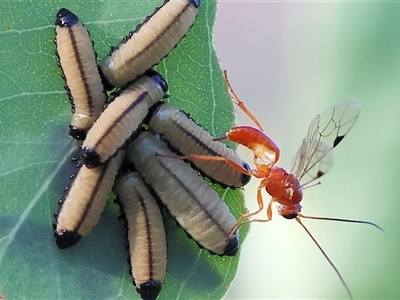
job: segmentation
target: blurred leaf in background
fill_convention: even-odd
[[[366,220],[374,222],[384,229],[384,233],[369,226],[308,220],[304,222],[339,270],[356,299],[400,299],[400,220],[398,216],[399,200],[398,190],[400,158],[399,119],[400,103],[400,2],[396,1],[236,1],[220,0],[218,6],[218,21],[215,28],[216,47],[224,68],[229,70],[230,79],[237,93],[261,121],[263,126],[281,149],[281,155],[278,165],[287,168],[298,148],[311,120],[325,109],[343,100],[354,97],[360,99],[362,106],[360,117],[348,136],[334,152],[334,164],[331,171],[321,179],[322,185],[305,190],[302,205],[304,214]],[[299,225],[279,217],[274,209],[274,220],[268,224],[253,224],[242,250],[238,275],[227,297],[231,299],[257,298],[316,299],[346,299],[345,290],[331,267]],[[246,201],[250,211],[256,205],[255,192],[259,182],[253,179],[246,188]],[[238,124],[251,124],[246,116],[238,111]]]
[[[53,213],[75,167],[70,157],[78,154],[75,144],[67,134],[71,110],[56,61],[54,41],[54,22],[56,13],[63,6],[78,15],[90,32],[99,58],[105,57],[111,46],[115,45],[160,4],[162,0],[126,2],[118,1],[40,1],[36,2],[2,1],[0,13],[0,195],[0,291],[7,299],[24,298],[140,298],[131,283],[132,279],[128,272],[125,232],[122,224],[117,219],[120,209],[110,201],[99,223],[89,236],[82,239],[75,247],[61,251],[55,244],[52,233]],[[187,36],[157,68],[166,78],[170,87],[168,100],[190,113],[195,120],[213,134],[219,136],[233,125],[234,119],[232,103],[228,96],[213,43],[212,31],[216,13],[216,1],[202,1],[198,17]],[[160,298],[181,298],[188,299],[221,298],[235,277],[239,256],[231,258],[214,256],[201,249],[167,216],[166,225],[168,240],[168,269]],[[214,186],[237,217],[244,210],[242,192]],[[242,242],[247,228],[243,228],[241,235]]]

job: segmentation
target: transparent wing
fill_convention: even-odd
[[[291,165],[291,173],[295,175],[300,181],[303,186],[308,184],[324,175],[330,168],[333,162],[332,150],[339,144],[351,129],[359,116],[361,105],[359,100],[355,99],[350,99],[339,103],[323,112],[321,115],[317,115],[311,123],[309,127],[308,132],[294,158]]]

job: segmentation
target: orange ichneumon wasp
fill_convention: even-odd
[[[217,161],[223,161],[244,174],[251,175],[262,180],[257,190],[258,210],[248,213],[241,216],[232,230],[236,230],[245,223],[254,222],[268,222],[272,220],[272,203],[278,203],[278,214],[287,219],[295,219],[304,229],[333,268],[344,286],[350,298],[353,299],[351,292],[340,273],[319,244],[302,222],[300,218],[358,223],[371,225],[383,231],[381,227],[373,223],[366,221],[310,216],[306,216],[300,213],[302,208],[300,204],[303,198],[303,190],[321,183],[317,180],[329,171],[333,163],[332,150],[339,144],[352,128],[358,118],[361,106],[359,100],[355,99],[346,100],[335,105],[314,118],[309,126],[307,133],[291,164],[290,172],[275,165],[279,158],[280,150],[271,138],[265,134],[261,124],[240,99],[233,89],[228,79],[226,70],[224,76],[233,101],[258,127],[244,126],[236,126],[229,130],[225,136],[214,139],[217,140],[228,140],[242,145],[250,149],[254,155],[253,162],[256,169],[246,170],[241,166],[223,157],[204,156],[198,155],[178,156],[182,159],[195,159]],[[265,207],[261,191],[265,189],[272,197],[266,208],[267,219],[248,219],[262,212]]]

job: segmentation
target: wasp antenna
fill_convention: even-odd
[[[234,234],[236,234],[240,227],[246,223],[242,222],[240,224],[236,223],[231,229],[230,228],[229,235]]]
[[[314,242],[324,256],[335,271],[346,290],[350,299],[352,300],[354,299],[350,290],[340,273],[336,267],[325,252],[313,236],[310,232],[301,221],[298,217],[295,217],[296,221],[301,225],[310,237]]]
[[[303,190],[313,187],[320,185],[321,185],[321,182],[319,181],[310,185],[304,186],[303,184],[302,186]]]
[[[372,226],[384,232],[384,231],[381,227],[374,223],[368,221],[356,220],[345,219],[333,218],[321,217],[307,216],[300,214],[297,215],[302,218],[303,218],[319,220],[335,221],[342,222],[354,223],[371,225]]]

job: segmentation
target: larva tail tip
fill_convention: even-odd
[[[58,231],[54,230],[54,235],[56,242],[57,246],[61,249],[69,248],[69,247],[73,246],[81,239],[81,235],[78,233],[73,231],[61,230],[63,231]]]
[[[197,9],[200,5],[200,0],[191,0],[190,2],[194,4]]]
[[[93,148],[85,147],[83,149],[83,161],[87,168],[94,168],[99,166],[101,162],[100,161],[100,156]]]
[[[162,283],[159,281],[151,279],[146,282],[142,283],[137,289],[138,292],[143,300],[155,300],[160,292],[161,290]]]
[[[150,77],[158,83],[162,88],[165,93],[168,91],[168,85],[166,81],[163,76],[159,73],[151,69],[147,71],[146,71],[145,75]]]
[[[72,125],[69,125],[69,135],[75,139],[78,140],[84,140],[86,137],[86,130]]]
[[[251,180],[251,176],[249,175],[243,174],[242,177],[241,181],[243,185],[246,185]],[[244,161],[243,168],[245,168],[248,172],[251,169],[249,165],[245,162]]]
[[[58,12],[56,16],[56,18],[55,25],[63,27],[66,26],[70,27],[75,24],[79,21],[78,17],[73,13],[67,9],[65,8],[61,8]]]
[[[231,238],[230,239],[228,243],[225,248],[223,255],[232,256],[236,255],[239,249],[239,235],[237,234]]]

